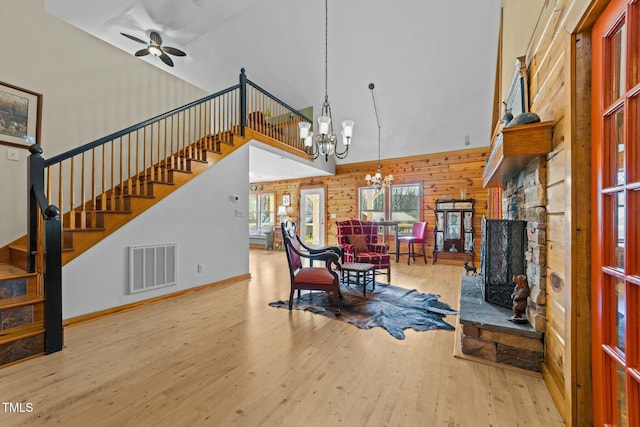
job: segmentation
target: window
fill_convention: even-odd
[[[419,184],[405,184],[401,185],[391,185],[390,217],[391,221],[399,221],[398,230],[400,234],[411,234],[413,223],[420,221],[420,188]]]
[[[392,185],[389,192],[384,189],[378,190],[368,187],[361,187],[359,190],[359,219],[366,221],[381,221],[390,220],[399,222],[398,230],[400,234],[411,234],[413,223],[421,220],[421,209],[420,184],[404,184],[402,185]]]
[[[384,189],[378,190],[367,187],[361,187],[359,190],[359,219],[365,221],[384,221],[386,217],[385,212],[386,212],[385,205],[385,193]]]
[[[249,223],[249,233],[253,235],[259,235],[264,234],[264,231],[268,231],[274,227],[275,223],[275,196],[271,193],[264,194],[249,194],[249,211],[248,215]]]

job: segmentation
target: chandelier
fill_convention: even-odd
[[[337,136],[334,134],[330,104],[328,100],[328,13],[328,0],[325,0],[325,98],[322,104],[321,113],[318,119],[318,133],[314,136],[313,132],[310,131],[311,123],[307,122],[299,122],[299,136],[304,142],[304,146],[308,151],[310,158],[315,159],[322,155],[325,157],[325,161],[328,161],[329,156],[334,155],[339,159],[343,159],[347,157],[353,131],[354,121],[350,120],[346,120],[341,123],[342,128],[341,132],[343,144],[345,147],[344,151],[337,151]]]
[[[367,186],[374,188],[379,191],[384,186],[389,186],[392,182],[394,178],[392,174],[387,175],[383,178],[381,173],[380,152],[380,139],[381,129],[376,105],[375,98],[373,90],[375,86],[371,82],[368,87],[371,91],[374,109],[375,114],[378,128],[378,161],[377,172],[373,176],[369,174],[366,175],[365,179],[367,182]]]

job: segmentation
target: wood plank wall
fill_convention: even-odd
[[[543,365],[544,378],[558,407],[566,421],[568,413],[567,407],[572,397],[566,393],[566,382],[571,380],[571,376],[567,374],[569,350],[567,324],[565,320],[566,312],[571,296],[571,283],[567,275],[565,253],[571,246],[571,242],[566,241],[566,229],[570,226],[565,201],[570,194],[566,168],[567,148],[571,137],[567,124],[570,119],[567,100],[568,88],[565,81],[565,71],[570,65],[570,51],[566,51],[566,42],[570,35],[562,30],[561,22],[566,12],[563,8],[568,1],[559,0],[546,3],[533,36],[530,49],[535,49],[527,53],[527,63],[529,76],[530,110],[538,114],[543,121],[549,120],[554,122],[553,150],[547,157],[548,164],[547,171],[547,282],[546,286],[547,302],[545,345],[545,361]]]
[[[394,174],[394,184],[421,184],[423,193],[422,204],[422,220],[428,221],[427,244],[427,254],[430,260],[434,244],[433,228],[435,223],[434,208],[436,199],[449,195],[459,199],[461,187],[467,190],[467,198],[475,198],[473,223],[476,255],[475,262],[479,263],[481,217],[487,214],[487,190],[482,187],[482,175],[489,153],[489,146],[442,153],[390,159],[381,161],[383,175]],[[367,186],[364,177],[367,173],[374,173],[377,167],[377,162],[363,162],[336,166],[336,176],[320,177],[261,183],[262,187],[261,193],[274,193],[279,205],[284,194],[288,192],[291,196],[291,206],[294,212],[291,216],[297,219],[299,212],[300,190],[317,187],[324,187],[326,196],[326,233],[325,240],[327,244],[336,244],[336,221],[358,218],[358,188]],[[442,263],[451,262],[460,263],[462,262],[442,259]]]
[[[586,1],[564,0],[552,0],[545,3],[532,37],[526,57],[529,78],[530,110],[540,115],[542,120],[554,122],[553,151],[547,155],[547,302],[545,346],[545,361],[543,365],[543,377],[568,426],[589,425],[591,421],[591,397],[589,327],[589,225],[589,181],[585,178],[590,176],[588,141],[589,135],[589,85],[590,45],[566,29],[568,20],[574,19],[577,9],[584,8]]]

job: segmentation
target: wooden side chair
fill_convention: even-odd
[[[297,238],[292,238],[285,228],[285,224],[282,224],[283,237],[290,274],[290,285],[289,310],[292,310],[293,300],[295,290],[298,290],[298,298],[300,298],[300,290],[318,290],[328,292],[331,296],[333,306],[337,308],[337,314],[340,315],[340,300],[339,277],[332,267],[340,270],[339,255],[332,251],[317,252],[312,254],[307,251],[302,249]],[[302,258],[324,261],[325,265],[321,267],[303,267],[302,262]]]
[[[417,254],[423,256],[424,262],[427,263],[425,248],[426,235],[428,223],[426,222],[414,222],[412,229],[412,234],[408,236],[402,236],[398,238],[398,252],[402,255],[407,254],[407,263],[409,266],[412,256],[414,263],[416,258],[415,248],[415,244],[422,244],[422,253]],[[401,243],[407,243],[407,252],[405,253],[400,252]]]

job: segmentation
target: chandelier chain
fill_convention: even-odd
[[[372,187],[379,191],[386,186],[390,186],[394,179],[392,174],[383,177],[381,171],[382,171],[381,162],[381,128],[374,91],[375,85],[370,82],[369,87],[371,93],[378,130],[378,161],[377,170],[374,175],[367,174],[365,178],[368,187]]]
[[[376,118],[378,130],[378,163],[380,166],[381,150],[380,152],[381,140],[381,127],[379,119],[375,97],[373,89],[371,89],[371,93],[373,102],[374,110]]]
[[[325,102],[329,101],[328,100],[328,0],[325,0]]]

